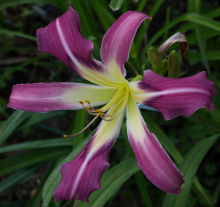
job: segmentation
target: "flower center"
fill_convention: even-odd
[[[95,116],[93,120],[83,129],[79,132],[73,135],[63,135],[63,137],[75,136],[81,133],[91,125],[99,116],[105,121],[111,121],[117,117],[124,109],[128,101],[129,95],[129,89],[127,84],[119,88],[116,93],[115,93],[111,99],[106,105],[99,109],[96,109],[92,107],[90,101],[88,100],[83,101],[79,101],[79,102],[88,113]],[[111,108],[112,108],[111,113],[112,111],[112,114],[108,113],[104,113],[110,109]],[[85,102],[88,106],[85,106],[84,103]]]

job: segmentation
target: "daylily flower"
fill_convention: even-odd
[[[67,12],[44,28],[37,29],[37,40],[40,51],[49,53],[58,58],[78,75],[95,84],[69,83],[48,83],[20,84],[14,85],[8,106],[16,109],[39,112],[45,112],[57,110],[71,110],[84,109],[94,116],[103,118],[101,122],[90,140],[78,156],[68,163],[63,164],[61,168],[62,179],[54,194],[55,201],[62,200],[78,199],[88,202],[88,197],[93,190],[100,189],[100,179],[103,173],[109,166],[107,161],[109,152],[119,134],[125,113],[127,120],[127,131],[130,144],[133,149],[139,166],[150,181],[164,191],[173,194],[178,194],[181,190],[184,181],[183,177],[160,144],[155,135],[149,132],[138,107],[137,103],[152,107],[161,112],[166,120],[168,120],[180,115],[189,116],[198,109],[204,107],[210,110],[214,109],[211,99],[215,92],[214,83],[208,80],[204,71],[192,77],[175,79],[163,77],[150,70],[144,72],[143,80],[128,82],[125,78],[125,70],[124,65],[128,58],[131,44],[137,29],[143,20],[152,18],[143,13],[134,11],[129,11],[121,16],[111,27],[104,36],[101,47],[101,56],[103,63],[91,58],[93,43],[80,35],[80,19],[76,11],[70,7]],[[102,105],[95,110],[94,107]]]

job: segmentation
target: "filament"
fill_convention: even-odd
[[[63,135],[63,137],[70,137],[75,136],[81,133],[85,130],[97,119],[99,115],[95,116],[95,117],[87,126],[77,133],[72,135]]]

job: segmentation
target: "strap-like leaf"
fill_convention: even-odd
[[[185,182],[182,190],[180,194],[176,195],[167,194],[164,201],[163,207],[185,207],[187,203],[188,199],[187,199],[189,195],[193,180],[198,168],[202,160],[208,151],[214,143],[220,136],[220,134],[217,134],[207,139],[203,139],[188,152],[183,161],[179,169],[182,173],[185,180]]]

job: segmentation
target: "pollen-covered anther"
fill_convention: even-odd
[[[88,100],[86,100],[84,101],[90,105],[90,101]]]
[[[107,121],[112,121],[116,116],[116,114],[112,115],[106,114],[100,109],[94,109],[91,105],[89,100],[85,100],[85,102],[90,106],[84,106],[84,105],[83,101],[79,101],[79,102],[88,113],[92,115],[99,116],[104,120]]]
[[[97,114],[101,116],[102,118],[104,114],[103,113],[99,108],[97,111],[96,109]]]

